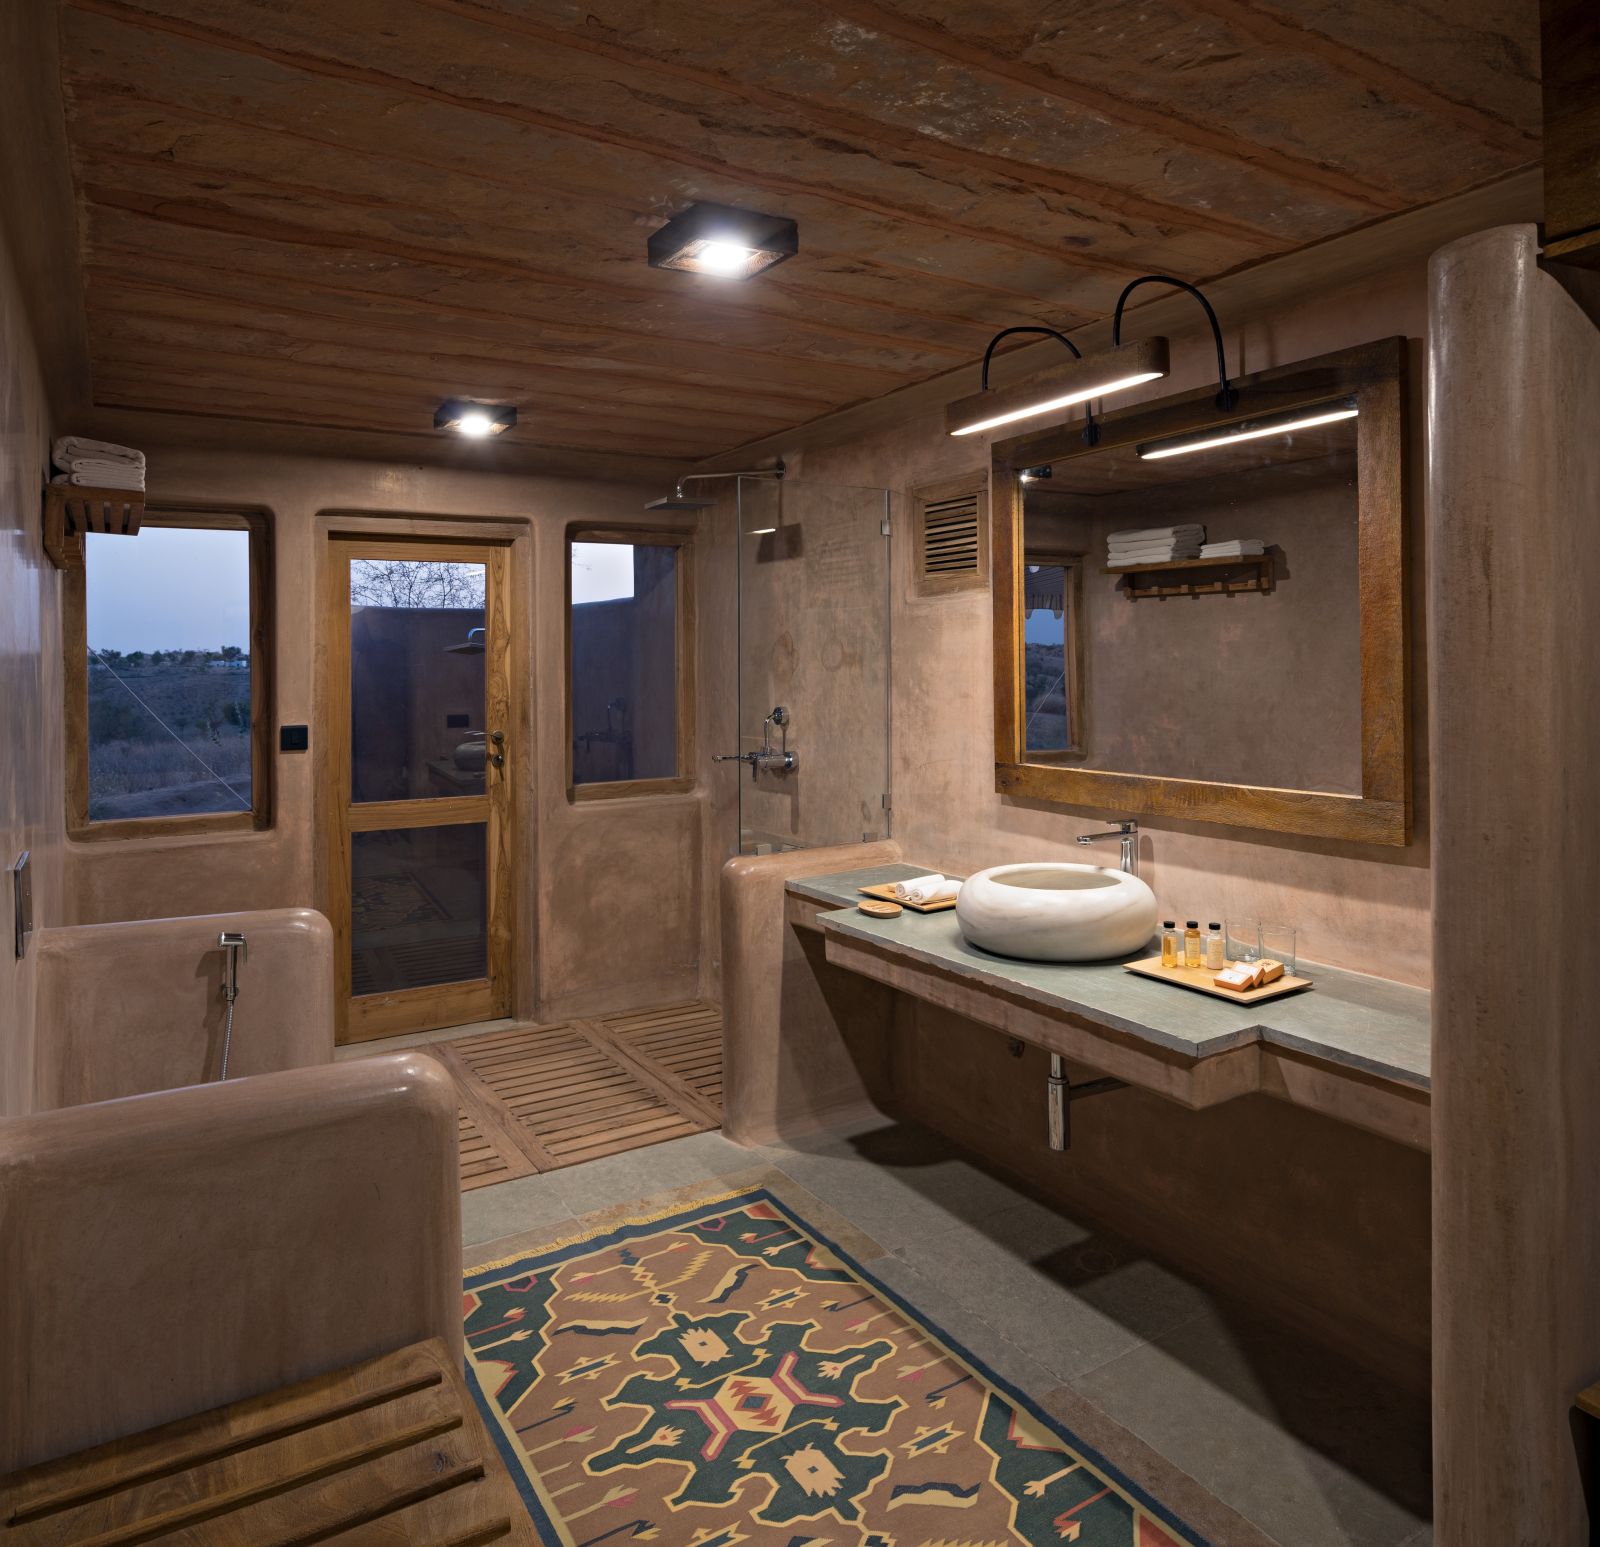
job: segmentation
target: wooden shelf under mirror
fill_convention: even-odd
[[[1237,594],[1271,590],[1274,576],[1274,560],[1271,554],[1222,558],[1177,560],[1160,563],[1103,567],[1102,574],[1131,577],[1123,593],[1129,598],[1213,594]],[[1157,576],[1148,584],[1136,584],[1133,576]]]
[[[996,442],[991,449],[996,790],[1009,797],[1126,816],[1147,815],[1378,845],[1404,846],[1410,839],[1411,803],[1404,373],[1407,341],[1397,336],[1237,378],[1237,402],[1221,410],[1215,383],[1106,414],[1091,446],[1075,420]],[[1125,583],[1084,587],[1073,660],[1030,602],[1028,568],[1041,552],[1103,553],[1113,533],[1195,523],[1216,543],[1272,531],[1270,554],[1104,567]],[[1123,608],[1115,591],[1130,597],[1250,593],[1248,607]],[[1150,691],[1151,684],[1202,681],[1206,691]],[[1082,678],[1081,696],[1065,697],[1059,685],[1067,674]],[[1021,477],[1042,464],[1051,468],[1049,481]],[[1051,737],[1036,727],[1053,714]]]

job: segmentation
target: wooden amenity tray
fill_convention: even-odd
[[[914,912],[927,914],[953,909],[956,905],[956,899],[945,899],[930,903],[916,903],[895,896],[894,883],[881,885],[862,886],[857,889],[862,895],[898,904],[904,908]]]
[[[353,1366],[0,1478],[0,1543],[5,1547],[57,1547],[87,1541],[190,1544],[338,1541],[432,1547],[466,1543],[535,1547],[539,1538],[465,1386],[461,1368],[437,1338]]]
[[[1274,999],[1312,987],[1311,979],[1286,974],[1274,982],[1252,990],[1240,991],[1217,987],[1213,981],[1215,969],[1168,968],[1162,965],[1160,956],[1124,964],[1125,970],[1159,981],[1211,995],[1230,1002],[1248,1004]]]

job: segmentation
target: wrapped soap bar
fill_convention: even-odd
[[[1283,977],[1285,973],[1284,963],[1276,960],[1263,958],[1255,964],[1260,974],[1260,981],[1264,984],[1275,982]]]
[[[1214,976],[1213,982],[1218,987],[1238,992],[1245,992],[1257,986],[1257,978],[1254,964],[1246,963],[1239,963],[1227,968],[1222,972]]]

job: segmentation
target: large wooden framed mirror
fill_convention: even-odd
[[[997,442],[992,449],[996,787],[1001,794],[1125,815],[1155,815],[1391,846],[1410,841],[1411,799],[1406,551],[1404,338],[1390,338],[1236,380],[1237,402],[1222,411],[1213,386],[1100,417],[1098,442],[1086,445],[1078,422]],[[1245,549],[1233,555],[1109,561],[1108,539],[1169,528]]]

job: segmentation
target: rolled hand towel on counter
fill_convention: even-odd
[[[912,899],[912,890],[917,889],[928,888],[944,884],[946,878],[940,873],[932,873],[905,881],[895,883],[893,888],[896,899],[903,901]]]
[[[904,900],[914,904],[923,905],[957,898],[961,888],[961,882],[953,879],[941,879],[932,885],[911,884]]]
[[[1201,547],[1199,556],[1203,558],[1213,558],[1259,556],[1263,555],[1265,550],[1264,542],[1259,539],[1246,539],[1208,543]]]

